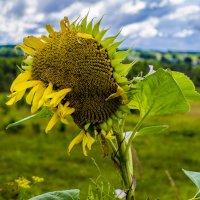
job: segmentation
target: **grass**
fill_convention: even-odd
[[[109,181],[113,189],[120,188],[120,177],[109,157],[104,157],[100,144],[94,145],[88,157],[83,156],[80,145],[75,147],[69,156],[67,153],[67,146],[72,138],[80,131],[72,125],[64,127],[59,124],[50,134],[46,135],[43,131],[48,121],[47,119],[30,121],[23,126],[6,130],[4,125],[14,120],[18,120],[28,115],[29,112],[27,108],[18,108],[16,107],[6,111],[2,107],[0,111],[0,119],[2,123],[0,135],[0,190],[5,187],[6,183],[14,180],[19,176],[31,177],[33,175],[44,177],[45,182],[39,184],[32,187],[30,196],[39,194],[50,191],[77,188],[81,189],[81,200],[85,200],[87,195],[88,185],[92,184],[89,178],[96,179],[100,174],[91,157],[93,157],[101,170],[102,177],[104,177],[105,187]],[[195,187],[181,171],[182,168],[193,171],[200,171],[200,160],[199,156],[200,140],[200,125],[199,121],[200,117],[200,103],[193,103],[191,112],[183,115],[165,116],[146,121],[146,125],[170,124],[169,130],[162,134],[153,136],[139,137],[134,140],[134,147],[137,152],[140,162],[142,170],[135,167],[135,171],[137,178],[136,200],[144,200],[149,196],[151,200],[158,199],[167,200],[176,198],[173,188],[166,173],[166,169],[174,181],[179,195],[179,199],[190,199],[196,192]],[[132,129],[138,118],[134,115],[128,118],[126,126],[127,131]],[[6,199],[0,192],[0,200]],[[135,161],[135,164],[139,165],[139,161]],[[142,172],[142,178],[138,175]]]

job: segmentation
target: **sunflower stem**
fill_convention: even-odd
[[[134,191],[133,174],[133,167],[132,158],[132,154],[130,146],[129,147],[128,151],[127,148],[127,142],[125,137],[123,133],[123,129],[125,120],[124,118],[119,125],[119,127],[117,131],[115,131],[118,148],[119,158],[119,165],[125,189],[126,194],[126,200],[134,200]]]

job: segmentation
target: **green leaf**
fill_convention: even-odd
[[[101,44],[104,48],[108,48],[108,46],[112,45],[114,41],[118,36],[120,32],[116,34],[117,35],[106,37],[102,42],[101,40]]]
[[[104,18],[102,17],[94,26],[93,31],[92,29],[92,34],[95,38],[96,36],[99,32],[99,28],[102,20]]]
[[[200,172],[189,171],[182,169],[183,171],[190,179],[197,187],[199,191],[197,193],[194,197],[196,198],[200,197]]]
[[[117,42],[116,42],[111,45],[106,49],[108,49],[108,53],[109,57],[112,57],[114,53],[115,53],[117,49],[121,44],[124,40],[121,41]]]
[[[96,35],[95,39],[96,39],[100,44],[102,39],[105,34],[109,29],[105,29],[101,31]]]
[[[154,126],[142,128],[142,129],[138,131],[140,132],[136,132],[135,136],[134,137],[138,136],[142,136],[155,134],[159,134],[166,130],[169,126],[167,125],[162,125],[158,126]]]
[[[88,12],[84,18],[82,20],[80,25],[81,31],[85,32],[87,25],[87,20],[89,12]]]
[[[92,29],[93,31],[92,27],[93,29],[93,18],[89,23],[86,28],[86,33],[92,34]]]
[[[125,64],[121,63],[115,66],[113,66],[115,71],[120,75],[122,76],[126,76],[130,70],[136,62],[137,61],[132,61],[131,63],[127,64]]]
[[[169,71],[169,73],[171,73],[173,77],[174,78],[181,89],[185,97],[189,100],[195,100],[200,101],[200,95],[195,89],[195,87],[193,83],[190,79],[190,78],[185,75],[182,73],[174,71]]]
[[[80,191],[81,190],[75,189],[71,190],[67,190],[59,191],[50,192],[34,197],[28,200],[77,200],[79,199],[79,195]]]
[[[52,115],[52,111],[50,111],[48,107],[44,107],[42,110],[37,113],[22,119],[16,122],[10,124],[5,128],[7,129],[11,127],[19,125],[25,122],[26,121],[30,120],[31,119],[43,118],[48,117]]]
[[[190,107],[188,102],[184,96],[180,88],[177,83],[174,79],[171,74],[170,74],[166,71],[162,69],[158,69],[156,72],[144,78],[144,79],[137,83],[136,88],[137,93],[133,94],[133,99],[129,104],[129,108],[135,109],[139,109],[140,111],[140,117],[142,118],[160,115],[176,113],[185,112],[189,111]]]
[[[78,17],[72,22],[70,26],[73,28],[75,28],[76,24],[76,23],[80,17],[81,16]]]
[[[115,52],[115,54],[113,56],[114,59],[118,59],[122,60],[130,53],[131,49],[129,49],[125,51],[119,51]]]

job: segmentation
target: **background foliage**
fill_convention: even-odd
[[[1,119],[0,131],[0,199],[12,199],[16,195],[16,191],[9,190],[10,185],[7,183],[11,182],[19,176],[29,177],[35,175],[45,178],[45,182],[38,186],[33,187],[29,192],[29,197],[50,191],[77,188],[81,189],[81,193],[82,199],[86,199],[89,184],[98,191],[102,191],[102,185],[109,186],[111,193],[120,186],[120,176],[107,156],[105,158],[100,146],[96,144],[90,153],[90,156],[95,158],[96,162],[101,170],[100,172],[90,157],[83,157],[81,153],[80,146],[74,149],[71,156],[67,155],[67,146],[69,142],[79,130],[72,125],[68,126],[58,124],[56,129],[51,132],[55,134],[46,135],[44,132],[48,119],[40,120],[35,120],[28,122],[26,126],[22,125],[5,130],[6,125],[30,115],[28,106],[23,105],[23,101],[19,103],[13,108],[5,106],[6,98],[11,83],[18,72],[17,65],[20,65],[22,57],[20,53],[17,56],[12,46],[4,46],[0,48],[0,91],[2,95],[0,97],[0,121]],[[200,133],[199,135],[200,126],[199,122],[200,116],[200,103],[193,103],[191,112],[183,115],[154,117],[151,121],[146,121],[145,125],[150,125],[169,124],[170,128],[162,134],[145,137],[139,137],[135,140],[134,147],[135,154],[134,159],[136,164],[135,169],[137,176],[137,186],[136,199],[142,200],[148,197],[152,200],[158,198],[163,200],[176,199],[186,199],[191,197],[195,193],[195,189],[192,184],[182,172],[182,168],[194,171],[199,171],[200,161],[199,157]],[[148,70],[148,65],[152,65],[157,69],[161,67],[183,72],[191,78],[197,87],[200,87],[200,53],[156,52],[136,50],[131,52],[124,62],[128,62],[131,60],[138,60],[128,75],[129,77],[136,76],[142,72],[144,75]],[[126,126],[127,132],[132,129],[138,118],[137,113],[134,113],[128,118]],[[172,187],[172,182],[170,182],[170,177],[175,181],[176,188]],[[100,182],[96,180],[100,174],[102,178]],[[89,180],[89,177],[93,179],[93,181]]]

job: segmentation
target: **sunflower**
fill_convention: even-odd
[[[56,32],[51,25],[46,25],[48,35],[41,35],[40,37],[30,36],[24,38],[23,43],[16,46],[16,48],[20,48],[25,54],[24,58],[22,62],[21,72],[13,82],[10,89],[11,93],[7,105],[12,105],[23,98],[26,93],[26,102],[31,105],[31,112],[35,113],[43,107],[48,107],[53,113],[45,131],[47,132],[52,129],[58,120],[65,124],[68,124],[67,116],[71,116],[76,124],[81,130],[79,134],[72,140],[68,148],[69,153],[75,144],[82,142],[83,152],[87,156],[87,149],[90,149],[95,140],[98,135],[107,139],[111,140],[115,138],[113,131],[113,122],[123,115],[127,110],[127,104],[129,101],[127,93],[130,89],[126,76],[133,63],[123,65],[122,61],[130,51],[117,51],[117,49],[123,41],[114,42],[118,35],[108,37],[104,37],[108,29],[100,30],[100,25],[102,18],[96,23],[92,21],[87,22],[88,14],[82,19],[73,21],[71,24],[66,16],[60,23],[60,30]]]

